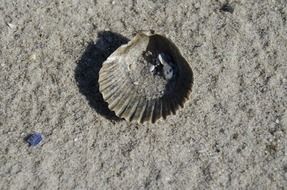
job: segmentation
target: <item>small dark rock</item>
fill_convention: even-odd
[[[29,134],[25,139],[25,140],[29,145],[30,146],[35,146],[37,145],[42,141],[43,137],[41,133],[35,132],[36,133]]]
[[[221,8],[220,11],[227,12],[231,13],[231,15],[234,11],[234,8],[229,4],[228,3],[224,4]]]

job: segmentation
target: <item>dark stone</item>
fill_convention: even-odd
[[[36,132],[32,134],[29,134],[25,139],[25,140],[29,145],[30,146],[35,146],[39,144],[42,140],[43,138],[41,133]]]
[[[234,8],[229,4],[228,3],[224,4],[221,8],[220,11],[227,12],[231,13],[231,15],[234,11]]]

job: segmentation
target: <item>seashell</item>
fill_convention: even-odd
[[[121,46],[107,58],[102,67],[99,74],[99,87],[104,99],[108,104],[109,109],[115,112],[118,117],[123,118],[128,121],[134,121],[141,123],[148,121],[153,123],[160,118],[166,119],[169,114],[175,114],[177,109],[184,106],[185,101],[190,97],[193,80],[193,74],[191,68],[178,49],[169,39],[161,35],[150,32],[139,32],[129,43]]]

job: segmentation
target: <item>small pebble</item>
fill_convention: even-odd
[[[194,6],[194,8],[198,9],[199,7],[200,9],[200,3],[195,3]]]
[[[150,72],[153,72],[155,69],[155,65],[151,65],[150,68]]]
[[[220,10],[224,12],[228,12],[232,14],[234,12],[234,8],[230,5],[228,4],[224,4],[221,8]]]
[[[36,60],[37,57],[36,54],[32,54],[30,57],[31,60]]]
[[[11,29],[16,29],[16,25],[15,25],[11,23],[7,23],[8,27]]]
[[[33,133],[29,135],[26,137],[26,141],[29,145],[30,146],[35,146],[39,144],[42,140],[43,138],[41,133],[40,133],[37,132]]]

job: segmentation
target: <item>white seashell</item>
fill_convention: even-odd
[[[136,121],[140,123],[147,121],[154,122],[161,118],[165,119],[170,114],[174,114],[179,107],[183,107],[184,102],[188,99],[191,92],[193,77],[192,71],[189,65],[182,56],[177,48],[170,40],[163,36],[158,34],[154,34],[150,32],[140,32],[127,44],[123,45],[110,55],[110,57],[104,62],[99,75],[99,87],[104,99],[108,104],[110,109],[115,112],[118,117],[123,118],[129,121]]]

